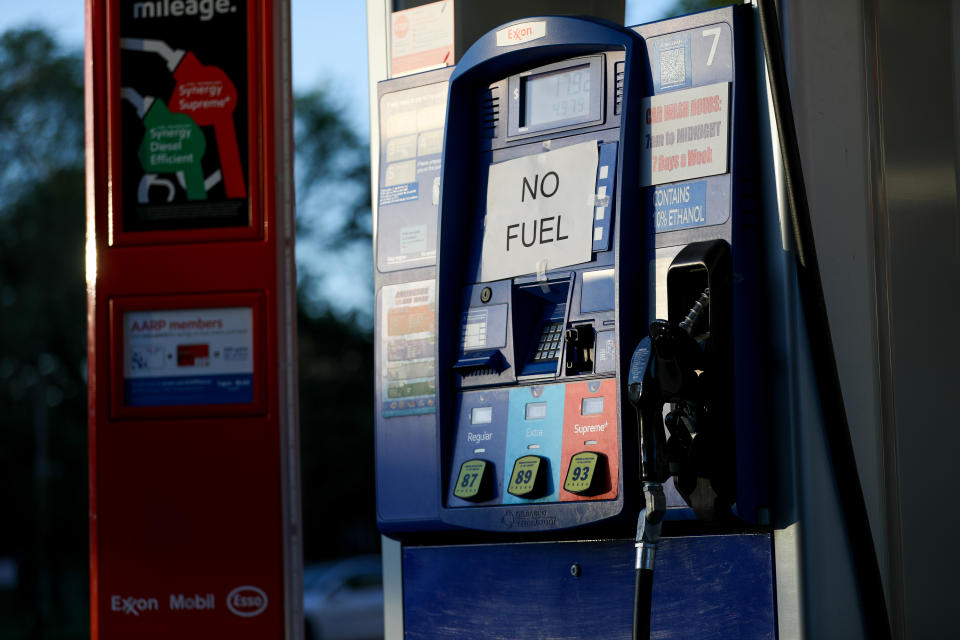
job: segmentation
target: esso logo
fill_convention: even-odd
[[[253,617],[258,615],[266,609],[268,604],[268,598],[264,591],[254,586],[239,586],[231,591],[227,596],[226,603],[229,610],[234,614],[241,617]]]

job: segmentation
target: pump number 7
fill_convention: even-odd
[[[716,26],[702,31],[702,37],[713,37],[713,39],[706,64],[708,66],[712,66],[722,30],[720,26]]]

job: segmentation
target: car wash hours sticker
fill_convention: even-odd
[[[231,307],[127,312],[123,314],[124,404],[129,407],[174,406],[249,403],[254,401],[253,309],[249,307]]]
[[[721,174],[728,170],[729,114],[729,82],[723,82],[705,86],[675,91],[644,98],[641,103],[642,117],[640,167],[640,186],[648,186]]]
[[[119,2],[120,24],[120,80],[122,212],[123,231],[143,231],[242,226],[249,224],[249,126],[246,0],[148,0]]]

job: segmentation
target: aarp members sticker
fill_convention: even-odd
[[[126,406],[135,407],[253,403],[254,354],[253,349],[253,309],[249,307],[229,307],[143,311],[131,311],[123,314],[124,369],[124,396]]]
[[[550,270],[587,262],[591,259],[594,205],[596,200],[596,182],[598,163],[598,148],[595,140],[491,165],[489,169],[485,223],[482,248],[481,280],[486,282]]]

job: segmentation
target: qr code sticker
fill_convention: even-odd
[[[685,50],[682,46],[677,48],[665,49],[661,50],[660,55],[660,85],[664,88],[684,84],[686,79],[686,69]]]

